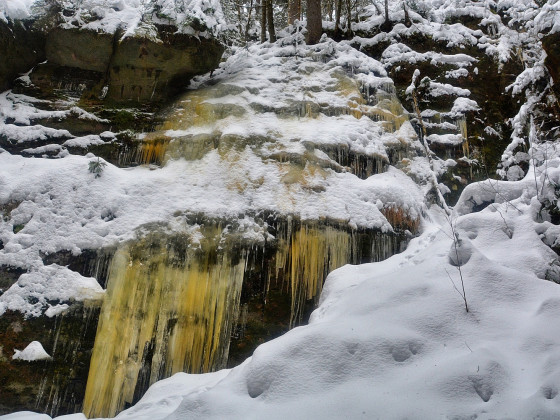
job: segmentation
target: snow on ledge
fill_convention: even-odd
[[[12,357],[13,360],[19,360],[31,362],[31,361],[48,360],[52,358],[44,349],[41,343],[37,341],[33,341],[22,351],[14,349],[15,353]]]
[[[59,301],[63,302],[93,300],[98,300],[102,298],[104,290],[94,278],[87,278],[63,266],[52,264],[21,275],[17,282],[10,287],[0,298],[0,316],[7,310],[19,311],[28,316],[40,316],[47,307],[49,301]],[[48,307],[46,316],[54,316],[68,308],[63,305],[57,305]]]

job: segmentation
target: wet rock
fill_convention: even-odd
[[[0,319],[0,385],[0,415],[22,410],[43,412],[53,416],[64,413],[80,412],[88,373],[89,365],[97,323],[99,308],[89,308],[76,303],[63,314],[50,318],[46,316],[25,319],[21,313],[7,312]],[[47,353],[51,355],[53,359],[30,362],[11,359],[16,349],[22,349],[31,342],[40,339]]]
[[[65,77],[89,73],[85,79],[89,82],[81,94],[84,99],[105,99],[106,102],[119,104],[126,103],[160,102],[185,87],[193,76],[205,73],[217,67],[224,49],[222,45],[214,39],[198,38],[189,35],[178,33],[176,27],[167,25],[158,26],[158,38],[154,39],[138,36],[124,36],[119,30],[115,34],[99,33],[92,30],[56,28],[49,33],[46,44],[46,57],[50,63],[65,69]]]
[[[176,33],[176,28],[170,26],[158,27],[163,43],[155,42],[146,38],[128,37],[118,42],[110,66],[107,100],[119,102],[145,102],[160,101],[184,88],[192,77],[199,74],[203,74],[217,67],[224,49],[218,41],[202,38],[198,39],[188,35]]]
[[[0,92],[10,87],[12,81],[21,73],[27,72],[36,64],[45,60],[45,34],[30,21],[5,22],[0,19],[0,58]]]

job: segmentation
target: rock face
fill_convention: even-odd
[[[0,58],[0,91],[7,89],[10,85],[13,79],[21,73],[28,71],[36,64],[45,60],[45,42],[46,38],[44,32],[31,22],[24,21],[8,22],[0,21]]]
[[[0,146],[11,153],[54,157],[67,150],[78,155],[92,152],[119,166],[133,166],[139,163],[153,163],[145,159],[132,133],[145,130],[150,132],[155,124],[154,110],[172,96],[185,88],[192,77],[216,68],[221,58],[224,48],[216,39],[193,36],[180,32],[176,26],[168,24],[153,24],[148,32],[126,32],[118,28],[114,33],[60,25],[60,15],[48,9],[43,16],[22,20],[0,22],[0,88],[13,90],[2,93],[11,104],[0,111]],[[26,77],[17,77],[27,71]]]
[[[78,89],[72,89],[84,99],[102,100],[114,104],[138,104],[160,102],[184,88],[193,76],[206,73],[217,67],[225,48],[215,39],[199,38],[178,32],[174,25],[155,25],[156,33],[126,36],[118,29],[114,34],[87,29],[55,27],[57,19],[49,14],[37,20],[0,21],[0,90],[7,89],[18,75],[30,70],[44,60],[48,62],[37,67],[29,77],[42,90],[43,96],[50,94],[52,90],[68,84],[69,78]]]
[[[92,99],[100,98],[110,102],[129,103],[159,102],[178,91],[188,83],[189,79],[196,75],[205,73],[217,67],[223,52],[223,47],[217,40],[202,38],[198,39],[185,34],[177,33],[175,26],[159,25],[157,41],[147,37],[133,36],[122,37],[122,32],[118,31],[113,35],[106,33],[98,33],[92,30],[57,28],[49,33],[46,43],[46,57],[49,63],[68,68],[70,72],[85,70],[97,73],[97,83],[88,91],[83,92]]]
[[[53,416],[63,413],[75,412],[80,410],[85,389],[89,364],[97,323],[99,308],[75,305],[65,313],[51,318],[46,316],[26,319],[19,313],[9,312],[0,317],[0,380],[2,386],[0,390],[0,415],[17,410],[31,410],[45,412]],[[53,359],[29,361],[11,360],[17,348],[22,349],[39,335],[45,350]]]
[[[77,28],[64,29],[59,27],[51,31],[48,35],[46,45],[46,57],[49,63],[61,66],[86,70],[102,73],[106,72],[112,56],[114,36],[108,33],[98,33],[86,30],[81,30]]]
[[[382,61],[395,83],[396,92],[406,109],[410,111],[417,131],[422,132],[416,113],[416,105],[421,115],[430,149],[442,160],[453,159],[457,163],[449,167],[443,179],[450,190],[446,197],[453,204],[467,183],[485,178],[500,161],[502,152],[509,143],[512,129],[508,122],[519,110],[519,99],[507,91],[507,87],[516,81],[516,77],[523,69],[523,64],[517,56],[513,54],[506,62],[480,48],[476,37],[466,37],[455,45],[446,40],[409,30],[399,23],[392,32],[385,34],[378,29],[370,33],[360,34],[369,41],[362,45],[355,41],[358,46],[369,55]],[[461,28],[472,27],[478,39],[485,40],[492,37],[492,32],[481,24],[481,18],[460,19]],[[418,73],[415,82],[418,105],[413,103],[411,84],[416,69]],[[387,39],[393,39],[392,45]]]
[[[203,38],[199,39],[184,34],[174,33],[172,27],[161,28],[160,35],[163,39],[164,43],[159,43],[143,38],[126,38],[117,44],[109,70],[109,87],[107,95],[107,100],[120,101],[157,101],[177,92],[177,88],[196,75],[205,73],[217,67],[223,52],[223,47],[216,41]]]

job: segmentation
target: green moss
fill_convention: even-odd
[[[13,226],[13,233],[16,234],[22,230],[25,226],[25,224],[17,224]]]
[[[129,128],[135,120],[135,118],[134,114],[127,110],[120,110],[113,116],[112,121],[115,125],[117,129]]]

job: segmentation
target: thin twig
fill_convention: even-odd
[[[462,288],[462,292],[459,291],[459,293],[462,297],[464,301],[466,312],[469,312],[468,305],[464,283],[464,279],[462,275],[461,265],[462,261],[460,259],[458,249],[459,238],[452,220],[450,217],[446,217],[451,228],[453,239],[453,243],[456,259],[456,267],[459,273]],[[446,269],[446,272],[451,280],[451,277]],[[458,289],[453,282],[455,289],[458,290]]]

